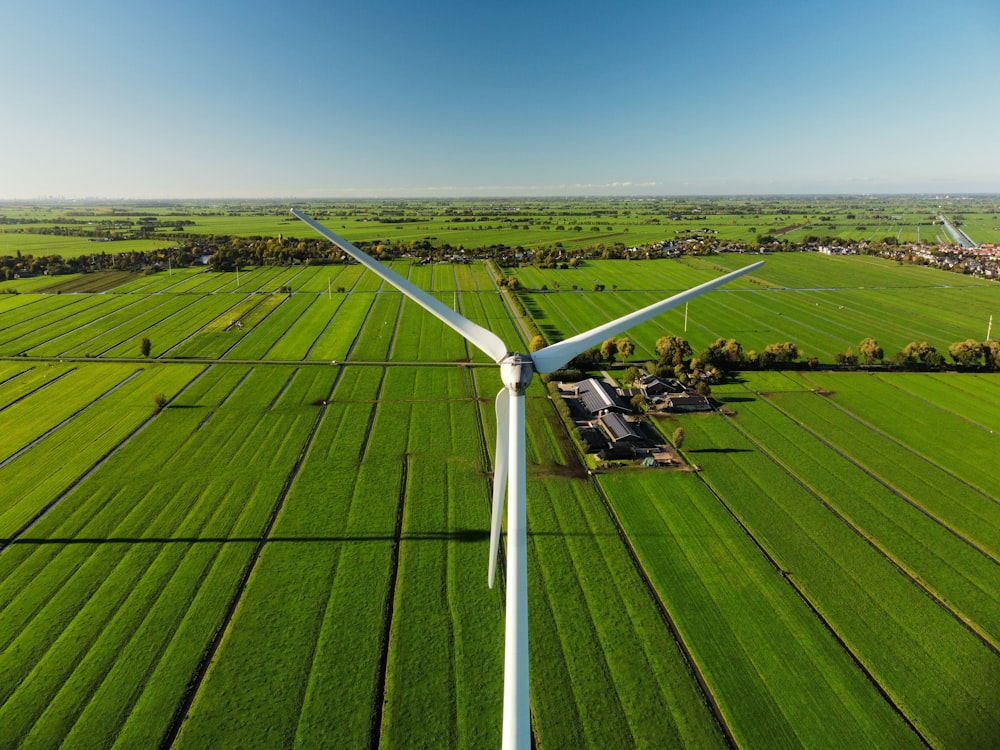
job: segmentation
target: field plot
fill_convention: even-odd
[[[79,316],[92,319],[100,316],[100,306],[113,304],[113,297],[82,295],[78,296],[20,295],[25,303],[4,312],[4,316],[0,324],[0,354],[8,356],[18,354],[24,351],[23,344],[29,341],[45,340],[46,336],[57,335],[74,325]]]
[[[4,235],[4,244],[3,255],[13,255],[17,252],[39,256],[59,255],[65,258],[106,254],[128,253],[134,251],[151,251],[175,245],[175,241],[168,239],[132,239],[113,242],[99,242],[83,237],[73,237],[9,232]]]
[[[168,316],[151,319],[147,327],[124,338],[116,345],[105,351],[102,356],[109,357],[133,357],[139,355],[141,338],[149,338],[153,346],[152,356],[169,356],[172,349],[181,345],[196,334],[206,325],[225,313],[240,301],[240,297],[233,295],[210,295],[198,295],[184,296],[190,302]]]
[[[954,506],[950,496],[940,499],[944,484],[896,486],[897,477],[913,468],[904,457],[878,463],[878,472],[871,470],[870,459],[895,449],[891,438],[864,442],[855,430],[834,449],[825,424],[800,421],[804,412],[797,408],[794,422],[784,415],[790,402],[837,400],[836,385],[852,375],[827,378],[833,396],[827,398],[795,386],[794,379],[758,383],[754,375],[745,386],[766,392],[766,400],[749,397],[731,385],[720,398],[738,412],[729,422],[715,415],[683,420],[688,433],[684,451],[703,468],[699,475],[765,552],[783,578],[799,592],[919,734],[933,745],[988,746],[997,719],[995,702],[981,700],[995,689],[998,661],[996,620],[1000,603],[1000,569],[991,547],[971,542],[960,527],[926,510]],[[981,494],[974,509],[966,512],[992,513],[997,501]],[[929,673],[936,684],[949,686],[940,695],[926,688]],[[964,496],[963,483],[953,477],[952,495]],[[634,513],[628,505],[622,505],[623,516]]]
[[[49,288],[59,283],[70,282],[80,278],[81,274],[68,274],[57,277],[49,276],[38,276],[21,279],[13,279],[4,281],[0,281],[0,294],[5,294],[16,293],[20,294],[38,292]]]
[[[734,422],[751,434],[758,447],[792,474],[903,572],[995,647],[1000,646],[1000,592],[996,559],[970,542],[922,508],[920,495],[902,495],[850,457],[829,449],[818,434],[808,432],[808,425],[792,421],[781,415],[767,399],[740,401]]]
[[[654,584],[661,593],[695,661],[718,698],[725,720],[740,746],[860,747],[884,742],[894,747],[919,747],[919,738],[879,695],[836,640],[802,601],[704,483],[690,475],[635,474],[602,477],[601,481]]]
[[[3,490],[0,503],[0,536],[9,537],[26,526],[89,471],[121,441],[148,421],[154,410],[154,395],[161,392],[170,397],[200,371],[200,366],[141,370],[137,366],[109,365],[66,370],[63,376],[51,376],[53,384],[33,391],[1,412],[4,434],[12,436],[0,473]],[[69,401],[57,413],[49,412],[54,399],[58,394],[57,402]],[[36,404],[37,414],[31,414],[30,404]]]
[[[871,428],[852,414],[836,406],[832,401],[807,394],[775,394],[770,398],[773,404],[792,419],[821,435],[829,445],[884,481],[893,489],[910,499],[923,511],[995,558],[1000,557],[1000,505],[995,498],[951,469],[942,459],[932,460],[887,435]],[[919,443],[922,439],[917,428],[907,435],[908,441]],[[978,437],[969,429],[970,437]],[[964,459],[960,465],[970,463]]]
[[[657,338],[664,335],[683,335],[698,352],[720,337],[738,339],[745,351],[762,349],[771,342],[792,341],[807,355],[817,355],[824,363],[869,336],[877,339],[889,358],[911,341],[928,341],[943,353],[952,342],[983,336],[985,323],[999,302],[996,284],[984,280],[915,266],[900,267],[878,258],[821,256],[813,253],[766,255],[764,268],[691,302],[686,321],[682,306],[632,330],[629,334],[636,345],[633,361],[648,359]],[[548,283],[549,292],[523,291],[518,294],[548,341],[561,340],[619,314],[650,304],[682,289],[747,265],[761,257],[730,254],[707,259],[689,258],[672,261],[588,261],[578,269],[543,272],[562,280]],[[594,279],[607,286],[604,292],[590,292]],[[529,280],[540,270],[522,269]],[[605,279],[615,279],[618,288],[615,292]],[[539,289],[526,280],[529,289]]]

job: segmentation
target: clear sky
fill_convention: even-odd
[[[0,13],[0,198],[444,197],[789,193],[1000,192],[1000,4],[995,0],[766,0],[760,3],[714,0],[472,2],[381,0],[169,0],[4,0]]]

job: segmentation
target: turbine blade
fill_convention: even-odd
[[[760,261],[746,267],[717,278],[609,322],[590,330],[544,348],[531,354],[535,369],[538,373],[550,373],[562,367],[577,355],[613,336],[722,285],[762,266],[765,261]]]
[[[398,289],[405,295],[441,320],[498,363],[507,355],[507,347],[497,335],[464,317],[409,281],[372,258],[349,242],[298,210],[292,208],[291,213],[353,257],[367,268]]]
[[[491,589],[494,584],[502,525],[502,518],[506,493],[508,474],[508,460],[510,393],[505,386],[497,395],[496,402],[497,434],[494,467],[491,531],[489,557],[488,584]]]

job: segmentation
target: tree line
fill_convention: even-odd
[[[711,384],[723,382],[731,373],[744,370],[814,369],[824,366],[848,370],[861,367],[913,371],[931,371],[947,369],[994,372],[1000,370],[1000,341],[993,339],[983,342],[970,339],[951,344],[947,351],[952,364],[929,342],[911,342],[888,358],[875,338],[867,337],[860,342],[856,353],[853,347],[835,355],[833,363],[822,364],[817,357],[804,355],[796,344],[787,341],[768,344],[759,350],[745,350],[735,338],[719,338],[697,354],[685,338],[678,336],[665,336],[658,339],[653,347],[658,358],[643,363],[642,367],[627,362],[634,351],[634,344],[628,336],[610,339],[578,355],[562,370],[552,374],[551,379],[569,381],[583,379],[587,372],[619,362],[621,366],[628,365],[623,379],[630,385],[645,373],[676,381],[706,396],[711,394]],[[542,335],[536,335],[531,344],[533,351],[545,345]]]

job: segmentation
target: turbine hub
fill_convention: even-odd
[[[531,357],[523,354],[509,353],[500,363],[500,372],[502,381],[508,390],[517,395],[524,395],[525,391],[532,379],[535,371]]]

